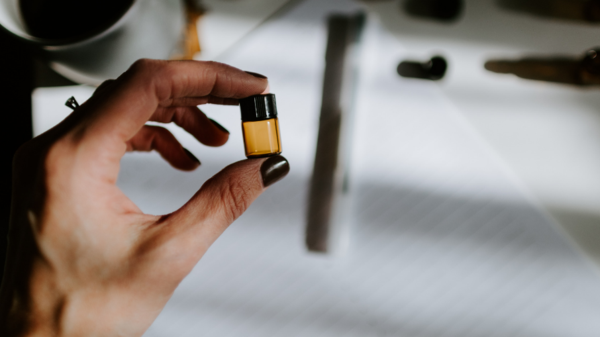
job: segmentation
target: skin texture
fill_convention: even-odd
[[[15,180],[7,264],[0,294],[0,336],[141,336],[155,319],[178,285],[218,237],[265,189],[260,169],[265,159],[244,160],[230,165],[205,183],[192,199],[174,213],[161,216],[146,215],[116,187],[120,159],[128,151],[156,151],[175,168],[193,171],[200,163],[190,157],[170,132],[161,127],[144,125],[147,121],[174,122],[189,132],[199,141],[208,146],[220,146],[227,141],[229,134],[210,121],[196,106],[204,103],[237,104],[237,99],[266,92],[268,81],[226,65],[212,62],[140,60],[116,80],[107,81],[97,89],[94,95],[57,126],[24,145],[17,153],[14,163]]]

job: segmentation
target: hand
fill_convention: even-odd
[[[104,83],[93,96],[56,127],[27,143],[17,153],[14,163],[15,179],[7,264],[0,294],[0,336],[141,336],[157,316],[178,285],[223,231],[271,184],[287,174],[290,165],[280,156],[264,159],[244,160],[229,166],[206,182],[190,201],[174,213],[161,216],[145,214],[116,187],[120,159],[128,150],[156,151],[177,169],[192,170],[201,164],[183,148],[169,131],[163,128],[145,125],[146,121],[175,122],[207,146],[221,146],[230,134],[206,117],[196,106],[204,103],[237,104],[237,99],[265,92],[268,86],[267,80],[225,65],[213,62],[140,60],[118,79]]]

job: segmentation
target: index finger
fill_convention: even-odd
[[[227,99],[238,99],[262,93],[268,87],[268,79],[256,77],[236,68],[218,62],[186,61],[166,61],[142,59],[133,64],[125,73],[118,78],[111,88],[92,98],[87,102],[89,106],[94,106],[93,122],[88,124],[90,135],[108,135],[113,136],[120,141],[125,142],[133,137],[149,119],[158,107],[167,107],[186,98],[197,99],[203,97],[208,97]]]

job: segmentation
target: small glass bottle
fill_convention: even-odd
[[[253,96],[239,100],[240,104],[242,119],[242,129],[244,138],[246,157],[251,158],[269,157],[280,154],[282,151],[280,135],[275,96],[274,94],[268,94]]]

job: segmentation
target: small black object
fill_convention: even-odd
[[[584,70],[591,74],[596,75],[600,75],[600,47],[598,48],[591,49],[586,52],[581,64]]]
[[[426,19],[431,19],[444,22],[451,22],[457,20],[462,12],[464,5],[462,0],[405,0],[403,8],[409,15]]]
[[[70,108],[74,110],[79,107],[79,105],[74,96],[72,96],[66,101],[65,105]]]
[[[433,80],[439,80],[443,78],[447,69],[447,62],[442,56],[434,56],[428,61],[423,63],[415,61],[403,61],[398,65],[397,70],[398,74],[403,77]]]
[[[257,121],[269,119],[277,117],[277,111],[275,95],[273,94],[266,94],[264,95],[257,95],[242,99],[239,100],[241,110],[242,120],[245,121]]]

